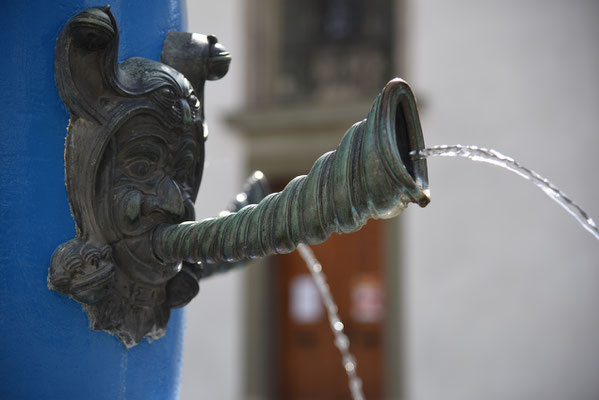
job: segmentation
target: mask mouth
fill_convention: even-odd
[[[112,244],[113,250],[113,257],[116,265],[118,265],[120,270],[124,271],[131,279],[153,285],[159,285],[163,284],[174,277],[181,270],[182,264],[180,261],[172,262],[166,262],[157,257],[152,249],[152,243],[153,233],[149,232],[145,234],[122,239]]]
[[[78,46],[83,47],[89,50],[95,50],[103,48],[113,40],[116,34],[115,30],[109,17],[106,13],[110,6],[100,8],[90,8],[80,13],[78,18],[71,23],[71,29],[73,37]]]
[[[88,304],[92,304],[103,298],[108,291],[111,282],[114,278],[115,267],[113,263],[105,263],[101,263],[97,270],[93,272],[73,279],[70,289],[73,297],[78,301]]]
[[[192,33],[171,31],[168,32],[163,45],[161,55],[161,62],[170,66],[183,74],[189,81],[198,93],[203,93],[204,84],[206,80],[218,80],[225,76],[228,71],[231,60],[230,54],[214,35],[207,35]]]
[[[217,80],[223,77],[228,71],[231,60],[231,55],[222,44],[218,43],[217,37],[208,34],[207,39],[210,46],[209,51],[209,55],[207,69],[207,80]]]

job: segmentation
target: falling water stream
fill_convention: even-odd
[[[342,364],[348,376],[351,395],[353,400],[364,400],[365,398],[362,389],[362,381],[358,376],[356,370],[356,359],[349,351],[349,339],[344,332],[344,325],[341,321],[338,314],[338,308],[334,301],[321,266],[311,249],[306,245],[300,244],[297,249],[304,260],[311,274],[326,310],[331,329],[334,335],[334,343],[339,350],[342,356]]]
[[[532,182],[548,196],[562,207],[569,213],[588,231],[599,241],[599,230],[593,219],[582,209],[560,190],[549,181],[534,171],[522,165],[513,159],[494,150],[482,148],[476,146],[454,145],[440,145],[409,153],[414,158],[427,158],[432,156],[461,157],[476,161],[483,162],[499,166],[509,170]],[[308,246],[301,244],[297,248],[305,262],[312,276],[328,315],[330,326],[334,336],[334,343],[341,353],[343,366],[348,376],[351,395],[353,400],[365,400],[362,388],[362,382],[356,371],[356,360],[349,350],[349,339],[344,332],[344,326],[339,317],[337,307],[332,297],[329,286],[322,271],[322,267]]]
[[[560,190],[549,181],[534,171],[522,165],[510,157],[504,155],[494,150],[482,148],[476,146],[454,145],[440,145],[410,153],[412,157],[418,158],[422,157],[441,156],[462,157],[499,166],[509,170],[532,182],[538,187],[548,196],[562,207],[569,213],[588,231],[599,241],[599,231],[596,224],[590,216]]]

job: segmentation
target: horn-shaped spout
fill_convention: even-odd
[[[270,195],[256,205],[250,205],[233,214],[203,221],[159,226],[154,233],[153,241],[154,251],[159,258],[166,262],[181,261],[211,263],[229,262],[291,252],[301,243],[316,244],[324,242],[333,232],[346,233],[357,231],[370,219],[385,219],[398,215],[409,202],[414,202],[423,207],[430,201],[429,196],[426,160],[413,160],[408,153],[425,148],[414,96],[407,83],[399,79],[391,80],[379,95],[366,119],[353,125],[346,133],[336,151],[326,153],[317,160],[308,175],[296,177],[281,192]]]

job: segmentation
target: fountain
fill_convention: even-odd
[[[131,58],[118,64],[118,26],[108,7],[93,7],[79,13],[65,24],[57,41],[55,65],[57,88],[71,115],[65,150],[66,187],[72,212],[77,226],[77,236],[58,247],[52,258],[48,280],[49,287],[81,303],[88,315],[92,329],[106,331],[116,336],[129,348],[146,338],[153,340],[164,336],[171,309],[185,306],[198,292],[198,279],[227,268],[224,264],[293,251],[300,243],[313,244],[324,242],[332,233],[349,233],[359,229],[369,220],[396,217],[411,201],[425,207],[429,201],[426,160],[411,158],[410,153],[422,150],[424,145],[415,98],[407,83],[400,79],[391,80],[379,95],[366,119],[355,124],[346,132],[337,150],[325,154],[317,160],[309,174],[292,180],[282,192],[269,195],[258,203],[213,219],[194,222],[194,203],[201,181],[207,132],[204,116],[204,87],[206,81],[219,79],[226,74],[231,57],[214,36],[169,32],[163,47],[161,63],[142,58]]]
[[[117,65],[118,27],[108,8],[91,8],[72,18],[62,31],[57,46],[56,69],[58,88],[72,116],[66,149],[67,192],[78,229],[77,238],[63,244],[53,255],[49,278],[49,286],[83,304],[93,329],[106,331],[117,336],[128,348],[137,345],[144,337],[154,340],[164,336],[171,309],[184,306],[198,293],[198,279],[228,270],[234,262],[293,251],[297,246],[310,262],[312,271],[318,264],[301,243],[316,244],[326,240],[333,232],[346,233],[359,229],[369,218],[390,218],[398,215],[410,201],[425,207],[429,200],[425,158],[436,153],[424,147],[414,97],[404,80],[392,80],[379,96],[367,118],[350,128],[336,151],[321,156],[308,175],[294,179],[282,192],[265,197],[261,202],[239,200],[247,205],[214,219],[194,222],[193,203],[201,181],[206,133],[203,92],[205,81],[218,79],[226,74],[230,57],[214,36],[172,33],[166,39],[161,64],[136,57]],[[597,237],[597,228],[589,217],[558,190],[534,173],[528,175],[536,182],[544,183],[545,191],[561,202]],[[344,354],[345,367],[351,379],[356,367],[350,355]],[[461,155],[475,152],[473,148],[443,149]],[[348,350],[342,334],[335,339],[341,351]],[[342,332],[342,323],[332,318],[333,331]],[[504,162],[507,158],[495,155],[497,160]],[[352,388],[358,388],[357,380],[352,380]]]

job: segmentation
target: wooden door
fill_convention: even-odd
[[[278,319],[276,323],[279,335],[277,356],[278,398],[289,400],[323,400],[350,399],[347,376],[341,364],[341,356],[333,341],[333,337],[324,308],[319,311],[314,302],[315,288],[309,288],[309,272],[298,252],[277,257],[275,270],[276,298],[278,302]],[[311,247],[322,266],[334,298],[338,306],[340,317],[345,326],[345,332],[351,341],[350,350],[357,360],[357,371],[362,380],[365,396],[370,400],[382,398],[383,382],[383,319],[385,315],[383,293],[383,251],[382,247],[383,221],[371,221],[358,232],[347,235],[333,235],[326,243]]]

